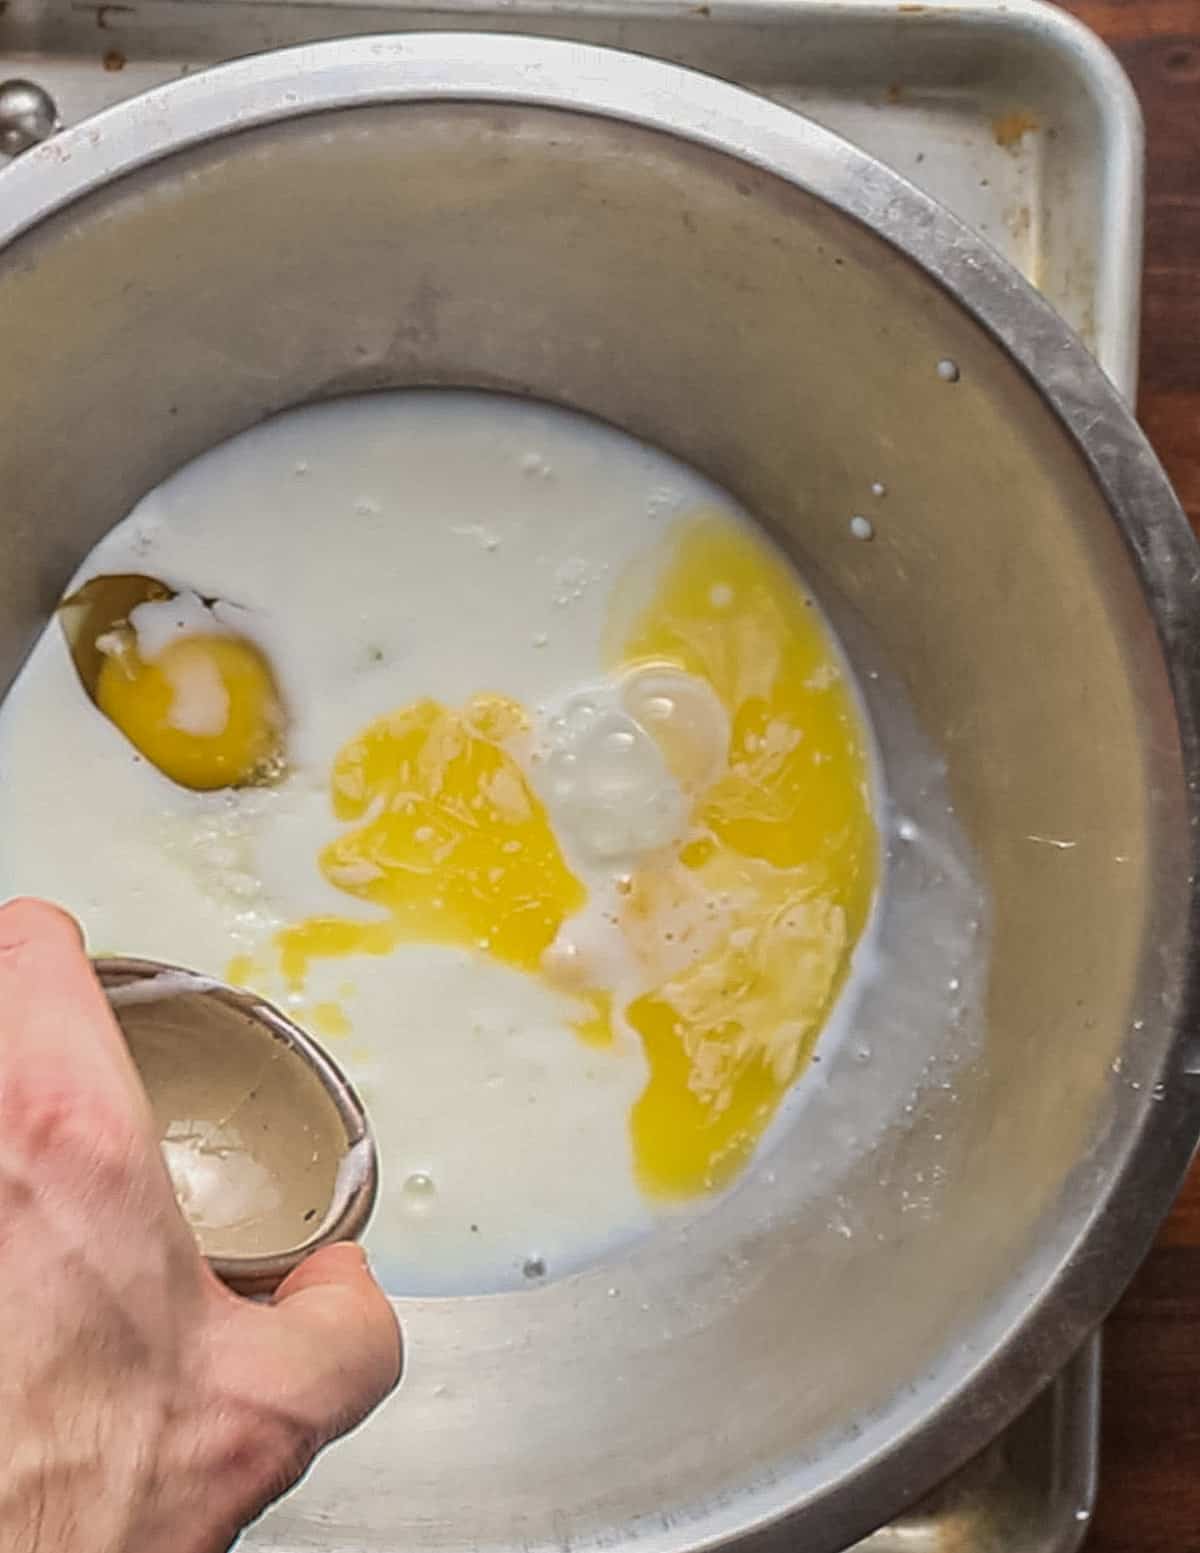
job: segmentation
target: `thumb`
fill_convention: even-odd
[[[272,1333],[270,1344],[279,1363],[275,1372],[286,1397],[277,1398],[308,1418],[316,1434],[327,1440],[357,1425],[396,1387],[402,1370],[402,1342],[398,1323],[389,1301],[369,1271],[365,1255],[357,1245],[345,1243],[325,1247],[307,1258],[277,1289],[266,1326]]]

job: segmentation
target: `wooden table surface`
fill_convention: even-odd
[[[1100,34],[1119,56],[1140,97],[1147,130],[1147,214],[1139,416],[1199,533],[1200,529],[1200,0],[1067,0],[1066,7]],[[1103,1448],[1099,1510],[1084,1553],[1200,1553],[1200,1160],[1146,1264],[1105,1328]]]

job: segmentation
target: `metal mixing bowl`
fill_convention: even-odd
[[[881,971],[761,1166],[723,1202],[583,1272],[527,1294],[400,1301],[413,1362],[399,1398],[248,1538],[247,1546],[297,1549],[696,1548],[735,1540],[828,1553],[887,1517],[984,1443],[1064,1360],[1121,1290],[1169,1202],[1196,1138],[1200,1065],[1193,951],[1197,554],[1179,509],[1124,403],[1059,320],[979,239],[885,168],[779,107],[658,63],[550,42],[456,35],[350,41],[246,61],[157,90],[34,149],[0,178],[1,655],[12,672],[84,551],[152,485],[199,451],[287,405],[353,390],[412,383],[493,386],[585,409],[677,453],[734,491],[798,557],[837,619],[866,687],[897,812],[881,905]],[[981,981],[955,1000],[940,979],[974,920]],[[851,535],[877,481],[873,542]]]

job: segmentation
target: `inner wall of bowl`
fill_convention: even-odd
[[[882,675],[873,710],[898,789],[918,804],[946,781],[956,839],[990,895],[988,984],[959,1022],[929,1018],[921,904],[947,880],[954,856],[903,883],[902,859],[888,871],[894,952],[856,1014],[856,1036],[899,1063],[882,1136],[856,1154],[815,1102],[772,1150],[773,1183],[757,1177],[681,1235],[668,1230],[612,1263],[528,1296],[408,1304],[409,1344],[438,1356],[352,1450],[288,1512],[299,1527],[311,1503],[348,1537],[426,1535],[452,1546],[557,1541],[563,1514],[575,1535],[666,1513],[697,1517],[730,1490],[798,1471],[797,1494],[815,1493],[832,1470],[831,1441],[919,1399],[934,1361],[964,1374],[985,1317],[1018,1288],[1034,1290],[1073,1241],[1106,1168],[1110,1073],[1137,988],[1147,915],[1149,789],[1142,756],[1147,719],[1170,729],[1169,699],[1150,619],[1096,487],[1030,384],[933,284],[880,241],[804,193],[744,164],[628,126],[534,108],[437,104],[349,111],[237,136],[164,162],[67,211],[12,247],[0,291],[0,488],[6,493],[0,648],[10,673],[82,554],[158,480],[199,451],[285,406],[338,393],[409,384],[494,386],[589,411],[662,446],[730,488],[837,598],[855,667]],[[381,1486],[366,1443],[383,1432],[407,1470],[393,1491]],[[946,768],[931,786],[902,752],[909,733],[938,750]],[[849,519],[867,509],[876,537],[856,540]],[[1094,1187],[1080,1190],[1072,1169],[1087,1155]],[[888,709],[903,706],[904,736],[887,733]],[[814,1164],[814,1138],[835,1149]]]

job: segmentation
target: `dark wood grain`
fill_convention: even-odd
[[[1200,0],[1068,0],[1067,8],[1106,39],[1122,61],[1140,97],[1147,129],[1147,215],[1139,415],[1196,527],[1200,532]],[[1198,1165],[1140,1274],[1106,1327],[1103,1444],[1099,1510],[1085,1553],[1200,1553],[1200,1169]]]

